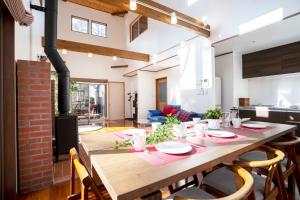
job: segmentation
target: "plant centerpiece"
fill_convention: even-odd
[[[165,125],[169,127],[172,127],[173,125],[177,125],[181,123],[179,119],[175,116],[171,114],[170,114],[166,116],[166,120]]]
[[[167,141],[171,141],[174,140],[174,137],[172,129],[171,129],[165,124],[156,129],[156,131],[152,134],[148,134],[146,138],[146,144],[148,145],[152,145]],[[115,140],[115,142],[113,145],[113,149],[117,150],[118,149],[122,147],[127,147],[132,145],[131,140],[130,138],[129,140],[121,141]]]
[[[222,116],[222,111],[220,109],[216,108],[215,109],[211,109],[206,112],[205,115],[205,119],[209,120],[208,121],[208,128],[211,129],[215,129],[213,130],[220,129],[220,119]]]

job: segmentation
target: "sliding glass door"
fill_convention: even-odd
[[[73,112],[78,115],[79,123],[80,124],[90,124],[99,123],[104,119],[105,119],[107,115],[106,106],[107,108],[106,97],[106,88],[107,88],[106,84],[92,83],[84,83],[78,82],[80,83],[76,83],[76,90],[72,92],[71,104]]]

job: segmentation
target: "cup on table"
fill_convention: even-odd
[[[193,118],[193,121],[194,125],[199,124],[201,122],[201,118]]]
[[[137,130],[137,132],[133,133],[132,139],[131,142],[133,146],[135,151],[143,151],[145,149],[146,143],[146,131],[144,130]]]
[[[185,129],[186,129],[184,124],[180,123],[182,124],[177,124],[173,125],[173,131],[175,132],[175,136],[179,138],[181,138],[185,136]]]
[[[154,122],[150,125],[152,125],[153,134],[160,126],[161,128],[162,123],[161,125],[161,122]]]
[[[196,124],[194,128],[195,132],[196,132],[196,136],[201,137],[206,137],[206,133],[205,133],[207,129],[208,129],[207,124]]]
[[[240,128],[241,126],[241,119],[239,118],[233,118],[232,120],[233,128]]]

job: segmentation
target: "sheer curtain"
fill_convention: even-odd
[[[16,21],[18,21],[20,25],[29,26],[31,25],[33,21],[33,17],[31,13],[25,10],[25,8],[23,4],[22,0],[4,0],[4,1],[10,12]]]

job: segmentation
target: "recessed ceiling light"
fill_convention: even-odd
[[[177,24],[177,16],[175,12],[172,12],[171,15],[171,24]]]
[[[113,56],[113,60],[116,61],[117,59],[117,57],[115,56]]]
[[[130,4],[129,4],[130,6],[130,10],[136,10],[137,8],[137,1],[135,0],[130,0]]]
[[[64,55],[68,53],[69,52],[65,49],[62,49],[62,54],[64,54]]]
[[[88,53],[88,57],[91,58],[93,57],[93,54],[92,53]]]

